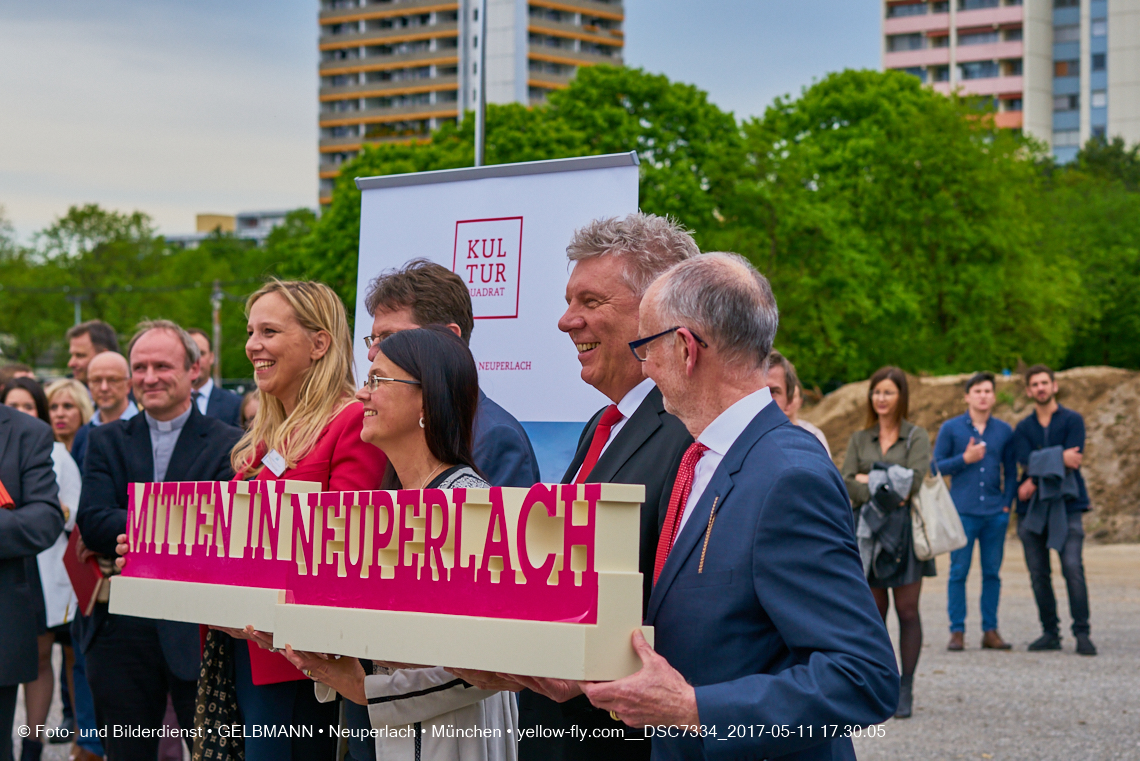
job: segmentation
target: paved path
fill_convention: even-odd
[[[947,652],[946,582],[949,556],[939,558],[937,579],[925,579],[921,606],[925,639],[915,684],[915,712],[909,720],[890,720],[882,727],[886,737],[857,739],[855,746],[860,761],[906,761],[952,759],[993,759],[997,761],[1058,761],[1140,759],[1140,545],[1086,546],[1084,555],[1090,596],[1092,638],[1100,653],[1096,658],[1075,655],[1064,585],[1057,559],[1053,553],[1054,583],[1063,626],[1063,652],[1029,653],[1025,647],[1041,633],[1020,543],[1015,540],[1007,543],[1002,571],[1003,587],[999,612],[1000,632],[1015,648],[1007,653],[980,650],[979,612],[980,576],[977,555],[968,584],[967,651],[956,653]],[[897,642],[897,626],[891,622],[892,639]]]
[[[1074,654],[1074,639],[1064,630],[1064,652],[1028,653],[1025,647],[1041,633],[1019,542],[1008,543],[1002,573],[1001,633],[1016,646],[1010,653],[979,650],[978,609],[980,585],[977,558],[968,585],[967,651],[947,653],[946,582],[948,557],[939,558],[937,579],[927,579],[921,604],[926,638],[918,671],[914,717],[907,720],[891,720],[881,727],[885,737],[856,740],[856,752],[862,761],[936,761],[944,759],[992,759],[996,761],[1063,761],[1140,760],[1140,545],[1086,546],[1085,559],[1091,602],[1092,636],[1101,653],[1093,659]],[[1054,581],[1064,628],[1070,624],[1064,587],[1054,554]],[[65,761],[66,746],[49,746],[44,761]],[[58,722],[59,704],[57,696],[49,724]],[[22,699],[15,723],[23,723]]]

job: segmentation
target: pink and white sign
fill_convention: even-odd
[[[456,222],[455,245],[452,270],[462,277],[469,290],[475,319],[518,318],[519,304],[523,216],[490,219],[462,220]]]
[[[629,645],[629,634],[640,625],[642,586],[637,564],[642,486],[605,484],[538,484],[530,488],[318,492],[319,484],[289,481],[131,484],[127,521],[128,561],[110,589],[112,613],[223,626],[253,625],[300,649],[362,657],[580,679],[614,678],[634,672],[640,663]]]

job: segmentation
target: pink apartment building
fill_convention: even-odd
[[[1140,0],[883,0],[883,67],[913,74],[939,92],[993,97],[998,127],[1020,129],[1048,143],[1059,161],[1069,161],[1088,138],[1121,135],[1130,142],[1140,141]]]

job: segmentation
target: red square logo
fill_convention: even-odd
[[[518,312],[523,216],[500,218],[457,221],[453,265],[453,271],[461,277],[469,290],[475,319],[518,318]]]

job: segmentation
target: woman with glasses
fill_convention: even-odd
[[[250,296],[246,308],[248,318],[246,354],[253,365],[260,405],[249,429],[235,447],[231,457],[236,478],[264,480],[282,479],[321,482],[324,492],[378,489],[387,462],[381,450],[361,440],[365,409],[354,396],[351,337],[343,304],[331,288],[316,282],[272,281]],[[307,678],[281,655],[258,646],[272,637],[247,630],[223,630],[234,638],[252,640],[232,648],[238,708],[246,728],[245,755],[246,761],[331,760],[336,753],[336,740],[316,731],[313,738],[253,737],[252,725],[329,727],[338,723],[337,705],[317,703]],[[229,643],[207,643],[207,655],[222,653]],[[221,631],[213,631],[210,638],[224,637]]]
[[[872,471],[897,466],[912,471],[909,490],[902,495],[876,488],[875,505],[899,529],[888,544],[898,549],[888,563],[871,563],[868,580],[880,613],[885,622],[892,594],[898,622],[902,667],[902,685],[896,718],[906,718],[911,715],[913,678],[921,650],[922,640],[919,600],[923,576],[936,576],[934,560],[920,561],[915,557],[909,507],[920,490],[931,460],[931,445],[928,432],[905,419],[908,412],[908,387],[905,373],[897,367],[887,366],[876,371],[869,381],[866,428],[851,435],[841,471],[854,507],[858,510],[874,499],[870,488]],[[879,569],[884,567],[891,569],[881,576]],[[891,509],[880,508],[892,500]]]
[[[356,394],[364,409],[363,439],[383,450],[389,459],[382,489],[488,488],[472,457],[473,424],[479,393],[476,365],[464,341],[442,326],[401,331],[382,340],[365,386]],[[474,688],[443,668],[377,663],[368,675],[357,660],[286,650],[291,662],[318,682],[323,699],[331,699],[334,691],[367,710],[374,729],[414,727],[407,737],[380,735],[376,740],[377,758],[447,759],[457,761],[512,761],[517,758],[517,709],[512,694]]]

